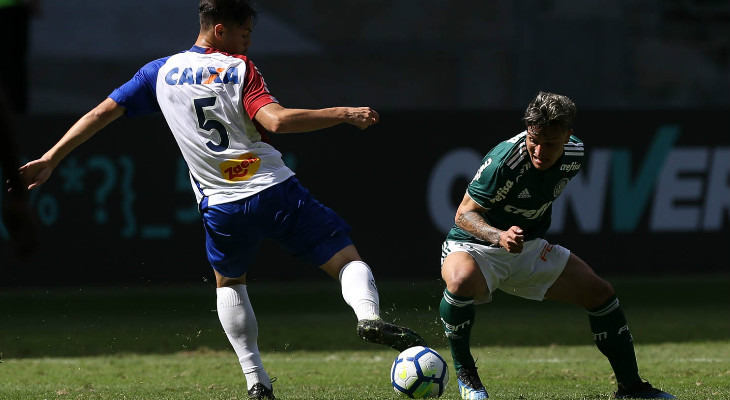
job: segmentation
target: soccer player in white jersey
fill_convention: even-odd
[[[490,302],[496,289],[517,296],[538,301],[549,299],[577,305],[586,309],[594,340],[598,348],[608,359],[618,382],[617,398],[675,398],[670,394],[655,388],[639,376],[631,334],[612,285],[600,277],[579,257],[562,246],[547,242],[544,238],[551,222],[552,203],[581,168],[584,152],[582,141],[571,134],[577,107],[567,96],[541,92],[529,104],[523,118],[526,130],[494,147],[483,159],[456,212],[455,223],[443,243],[441,273],[446,285],[439,309],[458,379],[458,388],[463,399],[487,399],[488,394],[481,381],[470,348],[470,338],[475,316],[475,305]]]
[[[213,268],[217,284],[217,308],[220,321],[238,357],[247,382],[248,395],[252,398],[274,399],[271,380],[263,366],[257,346],[258,326],[247,293],[246,273],[255,258],[261,239],[275,239],[293,255],[319,268],[340,282],[344,299],[353,309],[358,321],[357,334],[365,340],[390,346],[399,351],[426,342],[412,330],[383,321],[379,315],[379,297],[371,269],[362,260],[349,236],[350,227],[334,212],[313,198],[284,163],[279,152],[268,143],[267,132],[278,134],[313,131],[344,123],[364,130],[379,121],[379,113],[368,107],[336,107],[320,109],[292,109],[283,107],[269,91],[259,71],[246,55],[257,13],[246,0],[201,0],[199,4],[200,32],[193,48],[149,63],[141,68],[131,80],[114,90],[106,99],[76,122],[55,145],[40,158],[28,163],[19,170],[29,190],[44,183],[65,156],[108,124],[120,117],[162,112],[189,168],[190,177],[205,227],[207,256]]]

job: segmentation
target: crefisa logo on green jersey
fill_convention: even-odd
[[[562,164],[560,167],[560,171],[566,172],[570,172],[581,168],[581,163],[573,162],[570,164]]]
[[[543,215],[548,208],[548,207],[554,202],[550,201],[543,204],[540,208],[536,209],[524,209],[520,208],[507,204],[504,206],[504,210],[509,213],[523,216],[523,217],[531,220],[536,219]]]
[[[494,203],[505,199],[511,188],[513,187],[514,183],[510,180],[508,179],[505,184],[505,185],[498,189],[495,197],[488,200],[492,203]]]

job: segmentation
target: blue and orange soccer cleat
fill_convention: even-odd
[[[458,383],[458,388],[462,399],[467,400],[479,400],[488,399],[489,396],[478,375],[476,367],[471,368],[465,367],[461,367],[457,373]]]

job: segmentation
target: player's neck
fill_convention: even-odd
[[[204,48],[214,48],[217,46],[214,46],[212,42],[204,35],[200,34],[197,38],[195,43],[195,47],[196,46]]]

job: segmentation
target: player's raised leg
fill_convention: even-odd
[[[357,333],[363,339],[370,342],[389,346],[399,351],[415,346],[428,346],[421,336],[411,329],[384,321],[380,316],[378,290],[370,267],[361,260],[354,245],[349,245],[333,256],[322,268],[327,273],[340,281],[343,297],[347,304],[351,306],[358,320]]]

